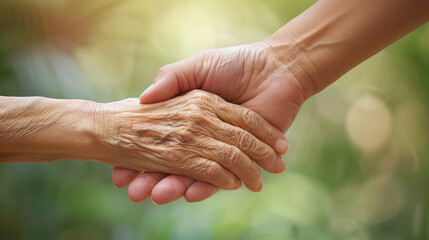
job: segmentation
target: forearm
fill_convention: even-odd
[[[429,0],[415,0],[411,1],[405,0],[350,0],[346,1],[340,0],[320,0],[310,8],[294,19],[264,41],[269,44],[279,53],[285,63],[296,73],[297,77],[310,80],[306,85],[306,90],[308,97],[322,90],[352,68],[402,37],[425,23],[429,20]]]
[[[0,97],[0,163],[15,162],[42,162],[68,159],[81,160],[88,160],[93,158],[92,150],[97,143],[95,123],[96,119],[96,103],[80,100],[61,100],[38,97]]]

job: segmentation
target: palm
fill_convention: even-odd
[[[272,124],[284,132],[289,128],[304,100],[303,96],[294,83],[294,76],[285,71],[280,71],[281,67],[266,54],[261,51],[265,44],[255,44],[237,47],[207,51],[185,60],[167,66],[161,69],[158,75],[153,88],[150,93],[141,97],[142,102],[149,103],[162,101],[172,97],[182,92],[197,88],[217,94],[226,100],[246,107],[256,112]],[[133,180],[138,173],[129,170],[115,169],[113,173],[114,184],[120,187],[128,185],[132,181],[129,190],[129,196],[134,201],[142,201],[151,195],[154,201],[160,204],[171,202],[185,195],[188,201],[200,201],[214,194],[218,190],[214,186],[184,177],[154,173],[145,173]]]
[[[268,78],[264,83],[270,86],[256,93],[257,94],[239,104],[254,111],[260,115],[283,132],[287,130],[296,116],[303,101],[303,97],[292,90],[290,85],[282,83],[276,79],[272,79]]]

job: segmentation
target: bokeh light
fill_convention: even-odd
[[[391,134],[391,115],[385,104],[377,98],[373,96],[365,96],[355,101],[349,111],[346,120],[347,131],[353,143],[364,152],[369,154],[378,150],[386,144]]]

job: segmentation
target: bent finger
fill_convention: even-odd
[[[238,148],[215,139],[211,139],[211,141],[205,141],[202,145],[204,151],[201,151],[202,156],[217,162],[223,167],[231,172],[240,179],[241,179],[248,189],[252,191],[260,191],[263,185],[262,180],[262,174],[259,168],[255,165],[251,159]]]
[[[196,157],[191,161],[193,162],[192,166],[188,169],[182,171],[181,175],[185,175],[197,180],[210,183],[222,189],[229,190],[234,190],[239,188],[242,184],[241,180],[233,173],[227,168],[217,162],[205,157]],[[205,152],[211,152],[210,151],[202,151]],[[209,156],[213,155],[207,154]]]
[[[223,121],[243,129],[249,132],[256,137],[271,147],[279,154],[285,154],[288,149],[288,143],[286,138],[282,132],[260,116],[256,113],[244,107],[226,102],[218,96],[217,99],[214,110],[216,111],[218,117]]]
[[[135,178],[130,184],[128,188],[128,195],[130,200],[137,203],[140,202],[144,201],[150,197],[153,189],[159,181],[160,181],[167,176],[167,174],[159,173],[143,173],[143,174]]]
[[[267,171],[273,173],[278,173],[277,164],[279,157],[275,151],[269,146],[247,131],[237,127],[228,124],[221,121],[220,120],[216,127],[212,133],[218,140],[237,147],[244,153],[253,161],[255,162],[261,167]]]
[[[219,189],[219,188],[211,184],[204,182],[198,181],[194,181],[188,188],[185,193],[185,200],[188,202],[197,202],[202,201],[210,197],[220,190]]]
[[[169,203],[177,200],[184,196],[185,193],[188,188],[195,180],[188,177],[175,175],[169,175],[158,182],[152,190],[151,194],[153,202],[158,205],[168,204]]]
[[[141,172],[125,168],[115,167],[114,166],[112,173],[112,180],[114,185],[118,188],[122,188],[128,186],[140,173]]]

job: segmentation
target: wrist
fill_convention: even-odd
[[[99,160],[100,154],[99,150],[101,145],[100,134],[103,129],[103,124],[104,120],[102,112],[103,104],[85,100],[54,100],[52,101],[56,101],[61,112],[61,114],[57,121],[58,132],[62,132],[62,139],[59,143],[58,149],[63,154],[77,160]]]
[[[319,79],[316,79],[317,74],[317,70],[314,65],[304,44],[295,34],[287,34],[287,38],[280,37],[274,34],[263,41],[269,48],[268,53],[269,51],[270,60],[274,62],[278,71],[282,72],[286,75],[289,75],[288,81],[292,81],[294,85],[301,93],[305,100],[316,94],[323,89],[319,83]]]
[[[93,154],[96,154],[97,160],[112,166],[127,167],[131,166],[123,165],[125,161],[120,161],[130,157],[133,158],[135,154],[131,149],[136,147],[133,141],[129,141],[128,137],[139,134],[139,140],[144,142],[147,137],[141,129],[150,129],[154,127],[148,121],[149,117],[144,114],[148,108],[153,110],[153,105],[141,105],[138,99],[126,99],[120,101],[100,104],[96,104],[91,113],[91,120],[93,125],[92,129],[96,140],[93,149],[94,149]]]

